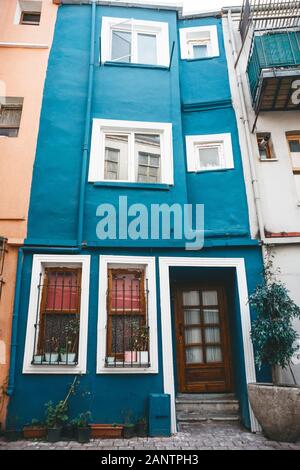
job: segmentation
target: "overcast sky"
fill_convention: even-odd
[[[184,0],[184,4],[185,12],[206,11],[211,11],[215,9],[217,9],[223,6],[231,6],[240,5],[242,4],[242,0]]]

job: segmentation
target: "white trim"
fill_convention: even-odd
[[[99,272],[99,293],[98,316],[97,339],[97,374],[158,374],[158,355],[157,322],[156,278],[156,269],[155,257],[113,256],[100,255]],[[150,337],[150,368],[108,368],[105,366],[106,350],[107,315],[106,306],[106,297],[108,281],[107,273],[109,264],[144,265],[146,270],[146,277],[148,280],[149,295],[148,314]]]
[[[203,39],[204,35],[206,34],[209,41],[208,56],[204,58],[218,57],[220,55],[218,39],[218,31],[216,25],[212,25],[210,26],[201,26],[186,28],[180,28],[179,32],[180,36],[181,60],[190,59],[190,60],[195,59],[193,56],[193,48],[191,48],[189,43],[192,39],[194,41]]]
[[[242,329],[244,352],[244,358],[247,383],[256,382],[256,375],[253,348],[250,336],[251,326],[251,322],[250,311],[248,303],[248,292],[246,276],[245,263],[244,258],[190,258],[186,257],[180,258],[167,258],[159,258],[160,292],[161,317],[162,337],[164,392],[171,395],[171,424],[172,432],[176,432],[176,421],[175,398],[173,353],[172,340],[170,290],[169,268],[174,266],[185,267],[231,267],[236,269],[238,289],[239,293],[240,309]],[[249,407],[252,432],[258,432],[260,428],[249,403]]]
[[[172,127],[172,123],[158,123],[138,121],[108,120],[106,119],[93,119],[92,136],[90,158],[90,163],[88,181],[91,182],[110,181],[104,179],[105,149],[105,132],[136,132],[134,131],[157,133],[161,135],[161,179],[160,183],[173,185],[174,181],[173,156],[173,148]],[[128,173],[128,180],[124,181],[127,183],[136,183],[134,176],[134,171]],[[134,170],[134,163],[127,162],[130,169]],[[130,154],[134,155],[134,149],[131,148]],[[120,182],[120,180],[113,180],[114,183]]]
[[[231,133],[225,133],[223,134],[199,135],[186,136],[187,169],[188,173],[189,172],[217,171],[221,169],[234,169],[234,163],[232,143]],[[214,168],[200,169],[196,152],[197,146],[202,146],[200,145],[207,144],[211,145],[214,144],[221,145],[224,149],[224,166]]]
[[[102,63],[112,60],[111,56],[112,38],[112,31],[116,26],[120,25],[120,30],[129,31],[133,33],[142,33],[155,34],[157,39],[157,63],[151,65],[165,66],[169,66],[170,59],[169,42],[169,27],[167,22],[148,21],[133,19],[106,17],[102,17],[101,42],[101,59]],[[131,63],[138,63],[136,37],[135,35],[135,40],[133,40],[132,61]]]
[[[88,322],[89,302],[90,263],[90,255],[54,255],[34,255],[33,258],[30,295],[27,324],[26,338],[23,365],[23,374],[82,374],[86,373],[87,354]],[[35,365],[31,363],[32,359],[34,344],[34,337],[35,331],[34,326],[36,319],[36,314],[38,306],[38,292],[39,276],[43,269],[43,266],[60,266],[81,265],[82,269],[81,300],[80,323],[80,331],[78,357],[78,363],[76,366],[50,365]]]

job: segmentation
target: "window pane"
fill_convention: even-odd
[[[188,345],[192,344],[201,343],[202,341],[202,337],[201,330],[202,329],[194,327],[196,328],[189,328],[185,330],[185,344]]]
[[[203,363],[203,351],[202,347],[192,347],[186,349],[186,363],[189,364],[199,363]]]
[[[139,32],[138,37],[138,63],[150,64],[154,65],[157,64],[157,40],[156,35],[140,34]]]
[[[13,137],[17,137],[19,132],[19,129],[7,128],[1,128],[0,126],[0,136]]]
[[[127,274],[112,274],[112,283],[110,295],[111,297],[111,311],[117,311],[124,312],[141,311],[143,306],[144,293],[143,291],[144,287],[142,285],[142,274],[129,273]]]
[[[221,166],[220,157],[220,151],[219,147],[202,147],[204,148],[199,148],[199,158],[200,168],[214,168],[219,167]]]
[[[117,315],[112,317],[111,347],[110,350],[113,355],[123,353],[126,351],[135,351],[135,346],[133,340],[135,331],[138,331],[140,323],[140,318],[137,316],[122,315]]]
[[[193,46],[193,50],[194,58],[203,58],[208,56],[208,48],[207,44],[198,44],[200,45],[195,45]]]
[[[131,62],[131,50],[132,36],[131,32],[112,30],[112,49],[111,60],[123,62]]]
[[[205,328],[205,342],[208,343],[220,343],[220,332],[219,328],[209,327],[207,328]]]
[[[204,311],[203,309],[204,319],[204,323],[207,324],[218,324],[219,322],[219,311],[216,309],[205,309]]]
[[[22,108],[20,107],[7,107],[3,106],[1,109],[0,120],[0,125],[4,127],[4,126],[9,127],[19,127],[21,118]]]
[[[135,150],[137,157],[137,182],[155,183],[159,183],[161,180],[161,173],[160,169],[161,161],[161,152],[160,135],[152,134],[135,134]]]
[[[222,352],[220,347],[207,347],[206,350],[206,361],[207,363],[222,362]]]
[[[22,14],[21,23],[30,23],[39,24],[40,20],[40,15],[42,15],[38,12],[23,12]]]
[[[183,305],[188,306],[196,306],[200,305],[200,299],[199,292],[197,291],[190,291],[188,292],[183,292]]]
[[[48,272],[48,286],[45,309],[47,311],[59,311],[63,312],[70,311],[79,311],[80,286],[77,279],[77,273],[73,272]]]
[[[128,135],[123,135],[105,134],[105,169],[104,176],[105,180],[128,180]]]
[[[203,291],[202,296],[202,301],[204,306],[209,306],[218,305],[218,295],[217,291]]]
[[[185,325],[190,325],[194,324],[195,325],[200,324],[200,310],[192,309],[194,310],[184,310],[184,321]]]
[[[298,140],[291,140],[289,141],[290,151],[293,152],[300,152],[300,139]]]

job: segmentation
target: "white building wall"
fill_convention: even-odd
[[[300,202],[298,198],[286,136],[286,132],[293,131],[300,131],[300,111],[275,112],[261,113],[254,128],[255,118],[246,70],[248,61],[248,52],[249,44],[246,43],[235,71],[236,56],[234,50],[239,51],[241,46],[241,37],[238,30],[239,22],[239,15],[232,15],[232,22],[229,15],[225,14],[223,20],[224,37],[229,70],[231,90],[238,123],[240,142],[244,167],[250,218],[250,223],[252,236],[256,236],[258,227],[257,206],[260,207],[263,225],[266,233],[281,233],[300,232]],[[282,238],[269,238],[263,233],[261,238],[274,255],[274,268],[279,268],[281,272],[278,277],[285,283],[290,292],[291,297],[300,307],[300,237]],[[256,133],[269,132],[271,135],[276,161],[260,161]],[[256,195],[256,205],[253,188],[253,174],[250,170],[250,157],[253,163],[258,185],[258,195]],[[281,372],[283,382],[293,383],[292,375],[289,369]],[[293,367],[293,371],[300,385],[300,365]],[[250,130],[250,150],[247,142],[246,125]],[[240,98],[241,91],[245,101],[246,115],[244,115],[242,102]],[[300,333],[300,321],[295,321],[295,328]]]

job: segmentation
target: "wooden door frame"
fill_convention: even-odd
[[[221,341],[224,359],[221,364],[224,364],[225,374],[226,392],[232,392],[234,384],[233,375],[230,331],[228,317],[228,305],[225,285],[219,282],[215,283],[205,283],[192,281],[194,282],[175,283],[172,287],[174,294],[175,333],[176,335],[176,355],[177,359],[176,364],[179,391],[182,393],[194,393],[187,389],[185,377],[186,360],[185,359],[185,350],[184,346],[179,347],[179,337],[183,335],[181,334],[182,314],[182,302],[179,295],[185,290],[214,290],[218,292],[218,297],[220,316],[220,321],[221,337]],[[194,366],[200,369],[205,369],[208,365],[206,364]]]

